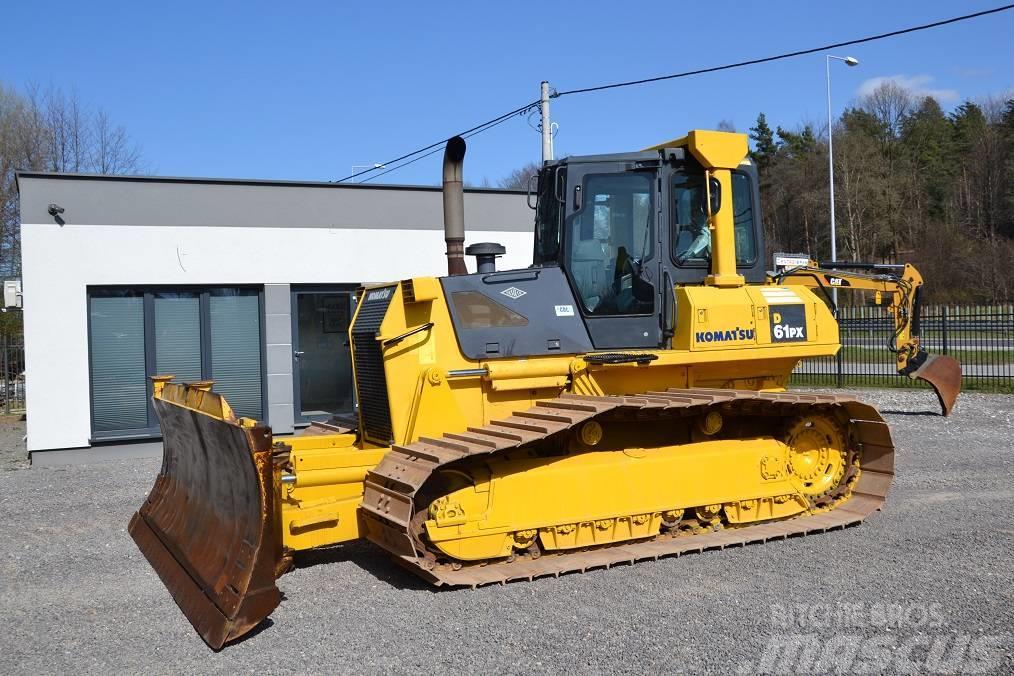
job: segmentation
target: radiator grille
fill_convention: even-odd
[[[376,337],[395,292],[395,286],[368,289],[363,295],[358,313],[351,330],[354,363],[362,433],[364,438],[372,442],[387,445],[394,443],[389,399],[386,384],[382,348]]]

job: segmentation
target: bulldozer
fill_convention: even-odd
[[[466,142],[455,136],[444,149],[443,192],[448,273],[361,287],[349,332],[357,405],[355,424],[315,423],[298,435],[273,436],[271,428],[237,415],[209,383],[175,383],[171,375],[154,377],[153,398],[164,440],[164,462],[149,496],[130,521],[129,532],[200,636],[214,650],[251,632],[283,598],[276,583],[301,552],[366,538],[407,569],[437,586],[472,587],[562,574],[837,529],[859,523],[882,506],[894,475],[894,449],[889,428],[875,408],[844,394],[787,391],[790,375],[802,358],[834,355],[841,349],[833,292],[866,291],[895,326],[890,344],[899,374],[930,383],[947,415],[960,392],[961,370],[955,359],[927,354],[918,339],[921,277],[914,266],[813,261],[804,256],[776,256],[773,271],[766,264],[757,175],[742,134],[698,130],[639,152],[564,158],[544,163],[528,195],[535,215],[533,265],[520,270],[496,270],[497,243],[464,244],[462,173]],[[467,273],[464,254],[477,256],[477,273]]]

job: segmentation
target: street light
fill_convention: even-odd
[[[833,138],[833,124],[831,98],[830,69],[830,63],[832,59],[844,62],[849,67],[857,66],[860,62],[852,56],[842,57],[831,55],[826,55],[826,80],[829,146],[829,177],[830,199],[830,220],[831,260],[833,264],[837,259],[835,212],[834,185]],[[837,289],[832,289],[833,303],[837,308]]]
[[[351,170],[352,177],[352,181],[355,182],[355,174],[357,173],[357,169],[379,169],[386,168],[386,165],[378,163],[375,163],[371,165],[352,165],[352,172]]]

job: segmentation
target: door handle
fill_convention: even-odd
[[[305,354],[303,351],[295,351],[294,350],[293,355],[297,360]]]

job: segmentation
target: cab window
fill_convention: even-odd
[[[644,262],[652,256],[654,236],[654,214],[651,175],[623,173],[588,175],[583,184],[581,209],[567,218],[565,226],[566,262],[586,313],[595,316],[646,314],[654,311],[654,287],[649,278]]]
[[[536,217],[535,248],[533,262],[537,265],[544,263],[556,263],[559,259],[560,229],[560,218],[561,204],[558,195],[559,185],[565,184],[565,172],[561,169],[544,169],[539,173],[538,198]]]
[[[734,213],[734,235],[737,265],[749,265],[754,263],[757,257],[756,244],[755,214],[753,206],[753,188],[749,177],[746,173],[737,171],[732,173],[732,193]]]
[[[696,266],[705,267],[710,263],[712,245],[706,206],[705,175],[703,171],[676,174],[672,180],[673,212],[673,259],[678,265],[692,267]],[[737,265],[752,265],[756,260],[756,249],[755,212],[753,206],[753,191],[749,177],[745,172],[733,171],[732,176],[732,205],[722,205],[733,209],[734,231],[734,241]]]
[[[672,182],[674,234],[673,245],[674,260],[678,265],[705,266],[711,259],[711,237],[706,206],[705,176],[703,171],[696,172],[680,173],[673,176]]]

